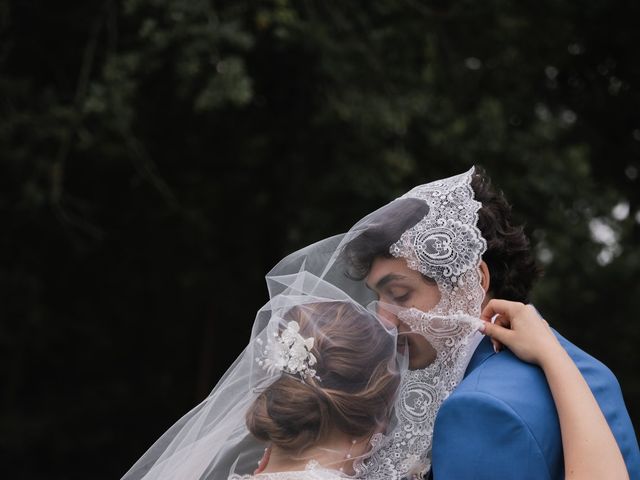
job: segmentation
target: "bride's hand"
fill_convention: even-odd
[[[497,342],[506,346],[519,358],[524,361],[542,366],[545,361],[554,357],[562,348],[546,321],[542,319],[534,307],[517,302],[494,299],[488,302],[481,315],[481,319],[485,322],[480,331],[491,338],[495,348]],[[491,319],[496,316],[495,321],[492,325]]]

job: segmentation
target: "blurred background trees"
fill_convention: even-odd
[[[267,299],[263,276],[280,257],[306,244],[347,229],[357,219],[415,185],[481,164],[508,196],[533,239],[546,274],[535,289],[534,302],[557,329],[609,365],[619,378],[636,430],[640,424],[640,322],[640,187],[640,64],[637,59],[639,3],[628,1],[508,1],[386,0],[342,2],[329,0],[211,1],[193,0],[5,1],[0,3],[0,342],[2,382],[0,421],[0,449],[4,474],[12,478],[118,478],[169,425],[206,395],[243,347],[256,311]]]

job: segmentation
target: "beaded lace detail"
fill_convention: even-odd
[[[435,360],[424,369],[403,372],[399,395],[395,405],[396,426],[391,433],[376,437],[371,457],[356,462],[354,466],[358,477],[373,480],[411,478],[420,478],[430,469],[433,430],[436,416],[442,403],[461,381],[472,354],[482,337],[477,330],[482,323],[479,319],[484,292],[478,267],[487,245],[476,225],[481,204],[473,198],[473,190],[470,184],[474,169],[463,174],[416,187],[401,198],[423,199],[429,206],[429,213],[412,228],[404,232],[400,239],[389,248],[392,255],[406,259],[408,266],[433,279],[439,288],[441,296],[439,303],[427,313],[413,308],[402,311],[397,316],[413,330],[422,334],[437,352]]]

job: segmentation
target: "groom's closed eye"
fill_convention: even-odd
[[[393,296],[392,298],[395,303],[403,303],[409,300],[410,296],[410,293],[408,292],[404,294],[399,296]]]
[[[407,301],[411,295],[411,290],[407,288],[399,288],[395,287],[397,288],[392,288],[388,289],[385,296],[389,298],[395,303],[403,303]]]

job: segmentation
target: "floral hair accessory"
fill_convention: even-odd
[[[295,375],[299,375],[304,379],[313,377],[319,380],[319,378],[316,374],[316,370],[312,368],[318,361],[311,351],[314,345],[314,337],[304,338],[299,333],[300,325],[295,321],[290,321],[281,333],[273,333],[273,337],[269,337],[266,345],[263,351],[264,358],[257,360],[258,364],[271,374],[280,371]],[[257,343],[263,344],[262,340],[258,338]]]

